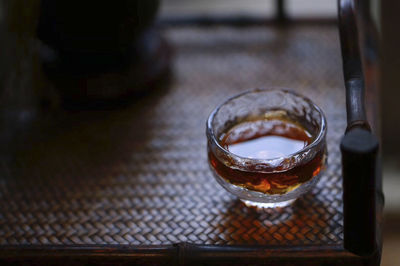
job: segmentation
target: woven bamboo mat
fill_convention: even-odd
[[[343,228],[341,173],[339,142],[345,128],[345,105],[338,36],[335,26],[302,26],[282,28],[266,27],[232,28],[228,27],[178,27],[166,29],[164,34],[175,51],[173,83],[169,90],[144,97],[131,106],[119,110],[66,113],[57,122],[43,130],[41,137],[18,153],[13,163],[2,164],[0,171],[0,245],[23,244],[120,244],[151,245],[183,242],[230,245],[242,244],[285,245],[309,245],[340,244],[343,240]],[[317,186],[288,209],[259,212],[247,208],[217,184],[208,168],[206,153],[205,122],[208,115],[215,106],[228,97],[249,88],[272,86],[287,87],[308,96],[325,111],[328,121],[329,164]]]

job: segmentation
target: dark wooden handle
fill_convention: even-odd
[[[347,126],[346,133],[341,142],[343,185],[344,217],[344,245],[346,250],[361,256],[376,257],[378,262],[380,258],[377,237],[377,203],[377,179],[379,175],[378,158],[379,142],[375,135],[371,132],[371,128],[367,120],[365,105],[365,86],[360,51],[357,18],[365,18],[361,13],[366,11],[361,9],[357,0],[338,0],[339,12],[339,26],[343,63],[343,69],[346,92]]]

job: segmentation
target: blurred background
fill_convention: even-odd
[[[51,113],[56,113],[60,110],[103,109],[117,108],[121,105],[129,105],[132,100],[147,92],[142,88],[158,87],[160,83],[165,84],[169,78],[172,55],[164,39],[157,34],[155,30],[147,30],[153,19],[173,24],[190,17],[206,17],[211,15],[267,18],[273,18],[276,13],[275,1],[261,0],[214,0],[194,1],[176,0],[150,1],[142,6],[133,0],[131,12],[126,17],[135,16],[139,6],[142,11],[138,19],[143,22],[138,26],[133,25],[129,19],[114,17],[122,25],[121,32],[126,32],[117,36],[118,43],[109,42],[101,37],[104,32],[93,32],[93,36],[87,39],[83,36],[60,35],[56,32],[73,33],[75,27],[81,27],[77,20],[88,13],[76,12],[67,6],[58,7],[51,1],[27,1],[17,0],[13,1],[1,0],[0,5],[0,153],[1,163],[8,163],[11,157],[12,150],[18,150],[25,145],[23,140],[31,138],[39,124],[47,124]],[[398,102],[400,98],[400,36],[398,32],[400,4],[398,1],[372,0],[371,5],[371,15],[379,33],[380,41],[380,75],[381,137],[383,145],[383,177],[385,198],[385,217],[383,255],[382,266],[400,265],[400,137],[400,112]],[[337,18],[337,2],[329,0],[287,0],[286,5],[286,17],[306,20],[312,18],[332,20]],[[111,26],[95,24],[86,26],[108,30],[108,34],[115,34]],[[97,4],[102,15],[107,13],[108,5]],[[85,49],[93,45],[92,40],[103,43],[97,46],[96,50]],[[91,9],[93,3],[79,4],[87,11]],[[116,74],[120,66],[131,75]],[[104,78],[98,78],[95,73],[113,73]],[[126,90],[126,84],[136,84],[130,91]],[[101,18],[94,14],[97,23],[101,23]],[[159,3],[159,11],[156,19],[156,7]],[[57,28],[53,25],[63,25],[65,28]]]

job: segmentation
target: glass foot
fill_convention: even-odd
[[[246,200],[241,200],[245,205],[249,207],[264,208],[280,208],[285,207],[293,203],[296,199],[292,199],[292,200],[285,201],[273,203],[267,203],[257,202]]]

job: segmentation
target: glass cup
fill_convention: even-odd
[[[266,208],[283,207],[292,203],[301,195],[310,190],[317,182],[326,162],[326,141],[327,123],[324,115],[320,108],[307,98],[293,92],[283,89],[254,89],[230,98],[215,109],[210,115],[207,121],[206,133],[208,141],[208,156],[210,167],[218,183],[228,191],[235,195],[247,205]],[[284,117],[300,125],[308,132],[310,140],[307,145],[293,153],[270,158],[254,158],[232,153],[222,142],[230,130],[244,121],[250,121],[256,118],[266,119],[277,116]]]

